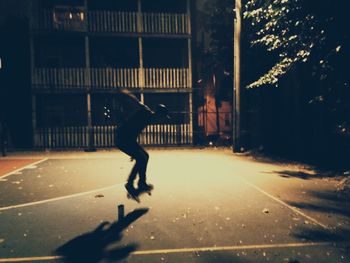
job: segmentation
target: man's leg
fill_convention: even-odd
[[[134,165],[128,178],[128,184],[132,184],[136,178],[138,172],[139,174],[139,182],[142,183],[146,183],[146,173],[149,156],[149,155],[136,141],[134,142],[130,142],[117,145],[119,149],[131,157],[136,161]]]
[[[138,165],[139,164],[135,163],[128,177],[127,182],[129,185],[133,185],[133,183],[136,178],[138,171]]]
[[[140,154],[140,159],[138,163],[139,163],[139,180],[138,185],[145,185],[146,183],[146,174],[149,157],[149,155],[139,144],[138,146]]]

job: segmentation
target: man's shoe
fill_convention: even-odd
[[[128,183],[124,185],[126,186],[125,187],[127,191],[127,197],[133,199],[138,202],[140,202],[140,200],[138,196],[138,194],[139,194],[137,189],[135,189],[133,185]]]
[[[154,188],[152,184],[143,183],[139,183],[138,186],[138,190],[141,191],[150,191],[154,189],[152,188]]]

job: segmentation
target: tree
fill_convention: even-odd
[[[320,1],[314,0],[250,0],[245,4],[246,10],[243,16],[249,20],[256,31],[256,37],[250,42],[254,45],[260,44],[264,46],[268,52],[275,56],[276,62],[272,67],[257,80],[247,86],[251,88],[266,85],[277,85],[280,78],[284,75],[295,65],[301,62],[307,62],[311,60],[311,64],[313,64],[314,75],[318,73],[322,79],[327,78],[328,72],[332,70],[331,60],[336,56],[341,54],[341,49],[348,39],[349,35],[347,31],[341,31],[345,28],[346,22],[346,14],[342,9],[344,1],[338,0],[324,0]]]
[[[272,60],[272,65],[264,72],[260,72],[260,76],[246,87],[253,88],[267,86],[289,85],[293,90],[292,84],[283,82],[283,80],[294,74],[298,80],[301,91],[298,101],[300,101],[304,119],[301,123],[305,137],[308,128],[314,130],[310,137],[315,143],[311,146],[317,147],[316,154],[322,152],[329,162],[336,152],[343,160],[350,149],[350,107],[348,101],[350,101],[350,79],[348,71],[350,64],[350,36],[348,27],[346,2],[339,0],[254,0],[246,1],[244,16],[255,33],[251,41],[252,46],[261,46],[265,51],[264,59]],[[309,116],[308,120],[305,115]]]
[[[260,134],[257,140],[265,140],[264,136],[271,136],[273,141],[282,148],[287,149],[290,145],[283,146],[283,142],[277,141],[274,135],[282,133],[286,136],[302,137],[299,143],[304,145],[316,153],[337,151],[345,156],[343,149],[350,149],[350,78],[349,74],[350,62],[350,44],[346,0],[242,0],[244,15],[242,38],[242,86],[247,87],[242,91],[244,99],[242,113],[255,112],[256,116],[248,118],[242,118],[245,128],[249,132],[253,131]],[[209,65],[225,65],[232,61],[232,29],[234,0],[207,0],[207,22],[206,29],[210,32],[211,40],[210,47],[205,54]],[[295,146],[297,154],[300,148]],[[257,121],[262,127],[257,127]],[[257,141],[254,145],[261,144]],[[297,131],[300,135],[294,135]]]

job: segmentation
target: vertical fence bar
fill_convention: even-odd
[[[63,131],[64,127],[58,127],[57,138],[58,136],[59,142],[59,146],[57,146],[61,148],[64,147],[64,135]]]
[[[155,26],[156,20],[153,14],[151,14],[153,13],[149,14],[149,22],[151,26],[150,31],[148,31],[148,33],[152,32],[156,32],[155,31],[156,24]]]
[[[156,71],[153,67],[151,70],[152,74],[151,87],[154,88],[156,84]]]
[[[123,77],[123,86],[126,87],[127,87],[127,70],[125,69],[123,69],[123,74],[124,72]]]
[[[126,20],[125,13],[124,12],[120,13],[122,14],[122,23],[121,27],[122,25],[122,30],[120,31],[124,32],[127,30],[125,30],[126,26]]]
[[[100,28],[99,28],[101,23],[100,22],[99,12],[98,11],[94,11],[95,21],[95,32],[100,30]]]
[[[132,32],[137,32],[137,14],[138,13],[134,12],[132,14]],[[141,32],[143,31],[141,26]]]
[[[111,24],[111,30],[112,32],[116,32],[115,17],[116,13],[115,12],[111,12],[110,14]]]
[[[117,31],[120,32],[121,32],[121,17],[120,12],[118,12],[116,13],[117,25]]]
[[[103,31],[103,26],[104,22],[102,11],[98,11],[98,19],[99,17],[98,26],[98,31]]]
[[[98,24],[96,16],[96,12],[91,12],[91,16],[93,19],[92,23],[93,25],[93,31],[96,32],[97,30],[97,24]],[[80,129],[80,134],[82,134],[82,133]]]
[[[100,31],[100,24],[101,24],[100,20],[99,11],[94,11],[95,23],[95,32]]]
[[[111,14],[114,14],[110,11],[108,11],[108,30],[109,32],[113,32],[113,15]]]
[[[116,73],[117,87],[121,87],[120,78],[120,69],[116,69]]]

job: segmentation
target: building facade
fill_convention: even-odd
[[[109,147],[115,144],[114,134],[121,112],[128,109],[122,109],[118,101],[118,94],[121,89],[126,89],[152,108],[160,102],[168,106],[172,119],[165,123],[155,123],[147,127],[139,138],[140,143],[147,145],[184,145],[193,143],[192,92],[192,55],[191,0],[120,0],[116,1],[106,0],[102,1],[98,0],[34,0],[31,8],[30,33],[33,143],[34,147],[55,148],[78,147]]]

